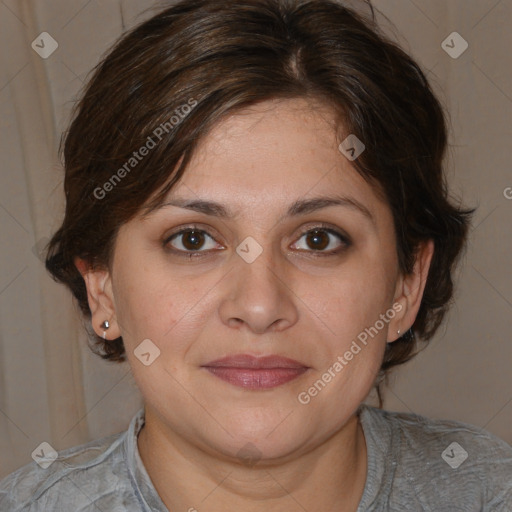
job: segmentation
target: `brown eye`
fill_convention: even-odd
[[[306,242],[309,247],[314,250],[323,250],[329,245],[330,241],[329,235],[324,231],[319,230],[315,230],[306,234]]]
[[[350,246],[351,242],[348,237],[337,231],[329,228],[316,228],[305,232],[294,245],[294,248],[304,252],[317,253],[320,255],[333,255]]]
[[[203,252],[218,247],[215,241],[209,234],[202,230],[192,229],[185,229],[173,235],[169,238],[168,242],[175,250],[183,252],[195,252],[193,251]]]
[[[199,231],[189,231],[184,233],[183,232],[182,243],[184,247],[189,250],[196,250],[202,247],[205,241],[205,237],[203,233]]]

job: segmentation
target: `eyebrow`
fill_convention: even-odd
[[[294,202],[288,209],[283,218],[293,217],[308,214],[327,207],[338,206],[349,208],[360,213],[375,225],[375,219],[369,210],[357,200],[353,198],[342,196],[320,196],[307,199],[301,199]],[[169,206],[173,206],[224,219],[236,217],[237,215],[228,208],[219,203],[207,200],[197,199],[174,198],[167,201],[155,209],[160,209]]]

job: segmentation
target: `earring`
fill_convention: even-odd
[[[106,339],[106,330],[108,330],[110,326],[110,324],[108,320],[106,320],[100,325],[101,329],[103,329],[103,334],[102,336],[105,341]]]
[[[401,332],[399,328],[397,331],[397,335],[400,335],[400,331]]]

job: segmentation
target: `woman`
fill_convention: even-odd
[[[442,321],[453,292],[452,273],[465,242],[471,212],[449,202],[442,169],[447,136],[442,110],[419,67],[372,23],[335,1],[249,0],[182,0],[123,37],[94,72],[64,142],[66,209],[64,221],[50,243],[46,268],[72,291],[91,326],[95,352],[112,361],[128,361],[144,399],[144,408],[134,417],[127,432],[48,456],[11,474],[0,485],[0,509],[22,511],[63,510],[226,511],[508,511],[512,510],[512,447],[488,433],[470,425],[382,411],[363,403],[373,388],[380,390],[388,370],[411,359],[419,341],[428,342]]]

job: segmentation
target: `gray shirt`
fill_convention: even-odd
[[[357,512],[416,512],[512,512],[512,447],[489,433],[476,427],[458,422],[432,420],[417,415],[388,412],[364,405],[360,408],[360,417],[367,445],[368,465],[366,484]],[[45,470],[34,461],[13,473],[0,482],[0,512],[47,512],[51,511],[102,512],[169,512],[159,497],[144,467],[137,448],[137,435],[144,423],[144,408],[133,417],[127,431],[60,452],[55,460]],[[190,507],[201,512],[200,501]]]

